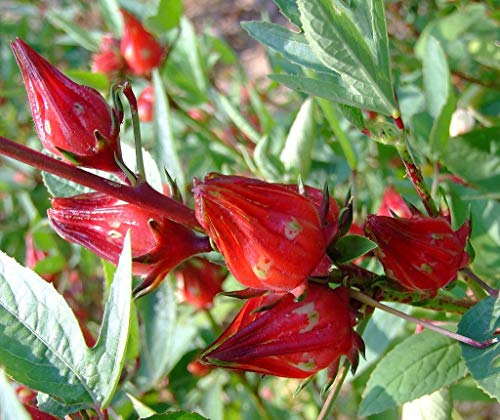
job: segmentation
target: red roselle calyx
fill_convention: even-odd
[[[331,376],[335,375],[341,355],[347,355],[354,367],[357,365],[358,351],[363,349],[362,339],[353,329],[356,322],[354,311],[350,308],[348,290],[342,287],[333,290],[326,286],[311,283],[304,300],[296,302],[291,294],[286,294],[276,302],[277,296],[270,294],[249,299],[227,329],[201,356],[203,362],[212,365],[234,369],[291,378],[307,378],[323,368],[330,367]],[[269,309],[259,310],[269,305]]]
[[[365,227],[366,235],[379,246],[374,250],[385,269],[386,274],[394,280],[406,291],[424,291],[432,295],[436,294],[438,289],[445,286],[456,279],[458,270],[466,266],[468,262],[468,255],[465,249],[466,243],[470,233],[470,224],[467,220],[457,231],[453,231],[448,220],[442,216],[434,218],[417,214],[409,218],[397,218],[382,216],[369,215]]]
[[[377,215],[382,216],[391,216],[393,212],[399,217],[407,218],[411,218],[412,214],[406,203],[400,194],[395,190],[393,186],[389,186],[385,188],[381,201],[380,206],[377,212]]]
[[[11,45],[23,76],[36,129],[40,139],[45,148],[55,154],[63,157],[71,163],[111,172],[121,172],[115,161],[115,154],[119,159],[121,155],[119,140],[119,120],[100,93],[90,87],[77,84],[64,75],[20,39],[16,39]]]
[[[125,63],[120,51],[120,41],[112,36],[105,33],[102,38],[100,48],[98,52],[92,55],[92,61],[91,68],[92,72],[98,72],[106,74],[108,77],[112,77],[121,72],[125,66]]]
[[[227,276],[227,270],[223,267],[202,258],[194,257],[180,265],[175,271],[175,275],[179,289],[185,302],[189,303],[199,309],[207,309],[212,306],[214,297],[222,291],[222,283]]]
[[[239,282],[248,287],[278,292],[291,292],[299,296],[305,288],[308,277],[324,256],[326,243],[319,214],[315,204],[308,198],[297,193],[285,186],[238,176],[228,176],[209,174],[203,182],[196,181],[193,189],[195,200],[195,215],[226,260],[227,266]]]
[[[141,76],[150,73],[152,69],[160,65],[164,56],[164,49],[150,32],[146,30],[142,24],[135,16],[123,9],[120,9],[124,22],[124,30],[120,45],[121,53],[128,66],[134,74]]]
[[[188,228],[164,218],[158,218],[152,213],[140,207],[123,202],[113,197],[98,193],[90,193],[68,198],[56,198],[52,200],[52,209],[48,209],[48,216],[54,228],[64,239],[84,246],[103,258],[116,264],[123,247],[125,235],[130,230],[131,237],[134,274],[146,275],[146,280],[135,293],[144,289],[151,290],[157,287],[169,271],[184,260],[196,254],[210,250],[210,246],[206,237],[200,237]]]
[[[138,114],[140,121],[145,122],[150,122],[153,120],[154,102],[154,90],[152,85],[149,85],[144,88],[139,97],[137,101],[137,106]]]

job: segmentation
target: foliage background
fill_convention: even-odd
[[[418,206],[418,199],[392,147],[369,141],[338,108],[332,108],[338,126],[332,137],[332,125],[318,102],[305,109],[306,122],[294,123],[306,96],[289,90],[265,77],[269,73],[299,73],[298,67],[252,40],[239,25],[240,20],[265,19],[284,25],[289,24],[271,1],[235,1],[188,2],[172,1],[119,2],[140,16],[164,42],[173,42],[177,23],[183,28],[166,66],[152,77],[158,93],[166,90],[174,103],[157,94],[156,122],[142,125],[145,146],[161,166],[165,164],[184,185],[210,171],[251,174],[268,180],[294,182],[299,170],[307,183],[321,188],[326,180],[339,201],[352,185],[355,193],[356,222],[361,223],[366,214],[376,211],[385,185],[392,184],[410,201]],[[472,244],[478,256],[472,268],[494,286],[500,285],[498,270],[500,254],[499,188],[499,89],[498,12],[493,1],[481,2],[415,1],[385,2],[395,83],[405,122],[412,128],[414,146],[429,184],[437,178],[450,206],[455,227],[463,223],[470,205],[473,216]],[[240,304],[219,296],[209,316],[175,300],[173,279],[168,280],[156,293],[141,300],[131,314],[132,328],[120,384],[109,409],[111,417],[135,418],[144,408],[138,401],[160,413],[170,408],[196,411],[209,418],[259,418],[266,412],[275,418],[316,418],[322,405],[322,374],[294,398],[297,381],[215,370],[200,379],[188,373],[187,364],[212,341]],[[104,29],[111,30],[113,19],[103,19],[103,4],[112,2],[24,2],[2,1],[0,44],[0,134],[39,149],[21,77],[7,41],[19,36],[78,82],[90,84],[105,93],[110,89],[106,77],[89,73],[89,59]],[[37,269],[38,273],[62,272],[57,288],[94,335],[98,333],[113,269],[85,249],[65,243],[49,229],[45,216],[50,198],[38,172],[9,160],[1,160],[0,165],[0,249],[22,263],[25,255],[24,233],[33,231],[37,242],[50,256]],[[498,407],[461,366],[449,382],[444,378],[442,388],[419,402],[406,403],[409,399],[383,402],[370,418],[409,418],[419,411],[434,418],[494,418],[500,416]],[[338,417],[359,417],[359,406],[376,363],[392,350],[414,348],[412,340],[440,345],[439,338],[429,332],[414,336],[414,326],[377,312],[364,335],[368,350],[367,360],[345,385],[333,410]],[[470,133],[449,140],[448,146],[436,152],[428,142],[435,119],[443,118],[445,131],[452,113],[436,115],[432,99],[442,87],[441,80],[450,80],[453,86],[444,99],[450,110],[461,107],[472,115],[475,127]],[[399,305],[401,309],[420,317],[452,325],[460,319],[456,315]],[[432,34],[440,43],[446,62],[425,58],[425,38]],[[293,140],[305,146],[300,160],[290,163],[280,158],[284,145]],[[203,110],[210,118],[201,123],[188,116],[191,109]],[[440,358],[427,363],[431,371],[447,371]],[[463,297],[467,285],[459,281],[449,293]],[[172,21],[158,19],[161,4],[170,9]],[[347,139],[354,153],[350,161],[346,157],[341,138]],[[131,144],[133,136],[129,121],[125,124],[123,139]],[[468,187],[451,182],[452,173],[470,182]],[[141,92],[147,81],[133,80],[134,92]],[[239,286],[230,278],[224,287],[231,291]],[[152,182],[161,183],[160,173],[151,173]],[[52,186],[60,195],[67,184]],[[435,160],[442,162],[441,172],[436,172]],[[148,360],[136,370],[136,359]],[[456,343],[451,351],[460,352]],[[411,360],[411,353],[401,358]],[[370,269],[381,270],[372,263]]]

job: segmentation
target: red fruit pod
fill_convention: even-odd
[[[119,200],[113,197],[100,193],[89,193],[67,198],[56,198],[52,200],[52,209],[48,209],[48,215],[53,227],[64,239],[84,246],[103,258],[116,264],[122,251],[126,232],[130,231],[132,248],[133,266],[133,274],[143,274],[157,278],[162,277],[173,268],[186,259],[198,253],[207,251],[206,238],[200,237],[188,228],[166,219],[158,219],[156,215],[137,206]]]
[[[150,122],[153,120],[154,100],[154,90],[152,85],[149,85],[144,88],[139,97],[137,101],[138,114],[140,121],[145,122]]]
[[[433,218],[416,214],[410,218],[396,218],[384,216],[369,215],[364,227],[366,235],[379,245],[375,251],[385,270],[386,274],[397,282],[403,290],[414,292],[424,291],[435,294],[439,288],[443,287],[456,279],[458,270],[466,266],[468,262],[468,255],[465,250],[467,239],[470,234],[470,225],[467,221],[458,231],[453,231],[448,220],[441,216]]]
[[[356,366],[358,351],[363,349],[362,340],[354,330],[355,320],[354,311],[350,308],[348,291],[343,286],[333,290],[326,286],[312,283],[309,287],[305,299],[297,303],[291,294],[287,294],[276,301],[277,297],[271,294],[249,299],[230,325],[216,341],[201,356],[202,362],[215,366],[291,378],[306,378],[327,367],[335,372],[342,355],[346,355]],[[259,310],[269,305],[271,309]]]
[[[222,283],[227,276],[227,270],[221,266],[199,257],[195,257],[190,259],[177,268],[175,275],[179,290],[185,302],[189,303],[199,309],[206,309],[212,306],[214,297],[222,291]]]
[[[156,39],[142,24],[135,16],[123,9],[120,9],[124,21],[123,34],[120,44],[121,53],[127,65],[133,73],[139,76],[145,75],[151,72],[151,70],[160,65],[164,56],[164,51],[161,45]]]
[[[195,212],[197,218],[226,260],[229,269],[239,282],[248,287],[278,292],[291,292],[298,295],[304,290],[308,277],[324,256],[326,244],[318,211],[314,203],[306,197],[297,193],[286,186],[238,176],[213,175],[206,176],[204,183],[197,182],[193,189],[195,200]]]
[[[119,159],[121,155],[119,140],[119,121],[114,113],[100,93],[90,87],[77,84],[64,75],[20,39],[16,39],[11,46],[22,73],[36,129],[40,139],[45,148],[51,152],[64,158],[74,164],[111,172],[121,172],[115,160],[115,154]]]
[[[120,41],[112,36],[107,34],[103,35],[100,48],[98,52],[92,55],[91,62],[91,68],[92,72],[98,72],[106,74],[108,77],[112,77],[124,69],[125,63],[121,55],[120,48]]]
[[[399,217],[407,218],[411,218],[412,214],[406,203],[400,194],[395,190],[393,186],[389,186],[385,188],[377,214],[381,216],[392,216],[392,212]]]

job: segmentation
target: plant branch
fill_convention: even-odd
[[[192,209],[156,191],[148,183],[140,183],[135,188],[109,180],[93,174],[74,166],[12,141],[0,135],[0,153],[16,160],[87,187],[112,196],[124,201],[144,208],[175,222],[197,230],[202,231]]]
[[[343,364],[341,370],[337,376],[333,385],[332,386],[328,396],[318,416],[317,420],[322,420],[326,419],[332,409],[333,405],[336,400],[349,371],[348,366],[349,368],[350,362],[346,359]]]
[[[397,145],[397,149],[405,167],[408,175],[414,186],[429,216],[433,217],[437,216],[439,212],[425,183],[420,169],[416,164],[410,153],[409,143],[403,126],[402,130],[404,134],[404,140],[401,144]]]
[[[486,348],[498,342],[499,338],[494,338],[481,342],[472,339],[457,333],[452,332],[426,321],[418,319],[405,313],[385,305],[358,291],[351,289],[349,292],[351,297],[361,302],[379,309],[414,323],[423,327],[429,329],[476,348]]]
[[[478,276],[468,267],[465,268],[461,270],[460,270],[466,277],[474,281],[486,291],[487,291],[489,295],[497,297],[499,296],[499,290],[492,287],[484,281]]]

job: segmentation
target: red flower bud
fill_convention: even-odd
[[[111,77],[115,76],[118,73],[124,68],[125,64],[120,51],[120,41],[110,35],[106,34],[102,37],[100,51],[92,55],[92,61],[91,68],[92,72],[98,72],[103,73]]]
[[[161,281],[166,274],[181,262],[195,254],[207,251],[206,238],[199,237],[192,231],[181,225],[166,219],[160,219],[154,214],[135,205],[129,204],[107,195],[99,193],[90,193],[67,198],[56,198],[52,200],[52,209],[48,209],[48,216],[54,228],[61,236],[67,240],[84,246],[103,258],[116,264],[123,247],[125,235],[130,229],[132,248],[132,255],[134,259],[133,270],[134,274],[145,274],[152,279]]]
[[[139,97],[137,102],[138,114],[140,120],[144,122],[148,122],[152,121],[153,117],[154,103],[154,90],[152,85],[148,85],[141,93]]]
[[[412,214],[410,210],[404,200],[398,192],[392,186],[388,186],[384,191],[378,212],[376,213],[381,216],[392,216],[391,211],[399,217],[407,218],[411,218]]]
[[[467,221],[460,229],[454,232],[447,219],[441,216],[436,218],[425,217],[421,215],[414,215],[410,219],[382,216],[368,215],[368,219],[365,225],[365,231],[367,236],[379,245],[375,251],[385,269],[386,274],[397,282],[406,291],[427,291],[434,295],[440,287],[444,287],[456,278],[458,270],[466,266],[468,262],[468,254],[464,249],[470,233],[470,225]]]
[[[154,68],[159,66],[163,60],[164,52],[163,48],[152,34],[148,32],[139,20],[133,15],[121,8],[120,10],[124,20],[124,30],[120,45],[121,53],[128,66],[135,75],[143,75],[147,74]]]
[[[176,271],[176,279],[180,290],[185,301],[199,309],[205,309],[211,307],[215,296],[222,291],[222,283],[227,275],[227,270],[223,267],[201,258],[196,257],[190,259],[181,265]]]
[[[118,139],[119,133],[119,122],[103,97],[95,89],[75,83],[69,79],[21,40],[17,39],[11,45],[22,73],[28,96],[35,125],[40,139],[45,148],[53,153],[63,157],[73,163],[84,166],[112,172],[120,171],[115,161],[115,155],[121,156]]]
[[[305,287],[307,278],[319,263],[325,252],[326,245],[319,215],[315,204],[307,198],[282,185],[236,176],[208,175],[203,183],[198,182],[193,189],[196,203],[196,217],[225,258],[229,269],[240,283],[251,288],[268,290],[277,292],[292,291],[298,295]]]
[[[311,284],[308,289],[306,298],[297,303],[291,294],[287,294],[276,302],[276,295],[269,294],[249,299],[227,329],[202,355],[202,361],[208,364],[239,370],[292,378],[305,378],[328,366],[335,372],[341,356],[346,355],[356,365],[358,352],[363,346],[361,338],[353,329],[355,322],[354,311],[350,308],[348,290],[342,287],[333,290],[326,286]],[[270,309],[258,310],[270,305]]]

